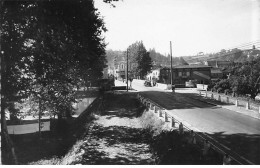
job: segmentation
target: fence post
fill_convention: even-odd
[[[199,91],[199,96],[201,96],[201,91]]]
[[[250,106],[249,99],[246,104],[246,109],[249,110],[250,108]]]
[[[182,134],[183,134],[183,126],[182,122],[180,122],[179,127],[179,133]]]
[[[152,112],[153,109],[153,105],[154,104],[150,103],[150,108]]]
[[[162,111],[159,107],[159,117],[162,117]]]
[[[160,107],[157,108],[158,115],[159,119],[161,116],[161,111]]]
[[[218,95],[218,101],[221,101],[221,97],[222,96]]]
[[[166,111],[165,111],[164,115],[165,113],[165,122],[168,122],[168,117]]]
[[[175,124],[174,117],[171,117],[171,120],[172,124],[171,122],[172,127],[175,127]],[[260,109],[260,108],[259,107],[259,109]]]
[[[152,110],[152,103],[150,103],[149,106],[149,110]]]
[[[239,102],[237,98],[235,104],[237,107],[239,104]]]
[[[205,91],[206,95],[205,96],[207,99],[207,91]]]

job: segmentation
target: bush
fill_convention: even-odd
[[[231,89],[231,87],[229,79],[223,79],[215,83],[211,83],[211,86],[209,87],[212,87],[212,91],[217,91],[219,93],[223,93],[223,91]]]
[[[164,122],[157,118],[154,113],[147,111],[149,112],[144,112],[140,118],[141,124],[142,124],[142,128],[146,130],[151,133],[151,134],[155,136],[159,134],[160,134],[163,129]]]

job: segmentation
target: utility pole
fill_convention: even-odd
[[[173,74],[172,69],[172,44],[170,40],[170,56],[171,60],[170,58],[171,62],[171,67],[170,71],[171,75],[171,87],[172,89],[173,81],[173,77],[172,72]]]
[[[127,49],[127,60],[126,73],[126,77],[127,89],[127,93],[128,91],[128,47]]]

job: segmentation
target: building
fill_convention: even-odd
[[[154,67],[149,74],[146,75],[146,79],[151,81],[154,80],[158,81],[159,79],[160,69],[162,68],[158,67]]]
[[[185,82],[191,81],[195,81],[196,83],[203,84],[207,84],[210,82],[211,78],[211,66],[203,65],[176,65],[178,66],[173,66],[173,70],[172,68],[173,74],[173,83],[176,85],[185,85]],[[152,73],[155,73],[154,75],[155,77],[157,76],[156,73],[157,72],[159,72],[158,77],[158,82],[163,83],[170,84],[171,82],[171,76],[170,78],[171,73],[170,68],[166,67],[162,68],[160,68],[159,71],[157,70],[152,71]]]
[[[115,77],[118,79],[125,79],[126,77],[126,62],[124,58],[125,57],[121,57],[121,59],[119,60],[117,60],[117,64],[115,66]]]
[[[114,72],[115,75],[114,76],[118,79],[126,79],[127,63],[126,57],[124,56],[120,57],[118,57],[116,62],[114,66],[115,67]],[[134,78],[136,78],[132,72],[137,67],[137,63],[132,61],[129,58],[128,63],[128,76]]]

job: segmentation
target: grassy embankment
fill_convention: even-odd
[[[60,158],[56,157],[41,160],[31,164],[117,164],[176,164],[180,165],[185,164],[221,164],[221,159],[212,150],[207,158],[201,156],[202,151],[200,146],[189,144],[187,140],[189,136],[188,132],[181,135],[175,130],[171,131],[167,130],[163,122],[156,117],[153,113],[145,109],[136,98],[136,93],[131,93],[119,92],[116,94],[106,94],[104,102],[100,109],[96,111],[77,124],[82,130],[78,132],[76,136],[78,137],[76,142],[66,155]]]

